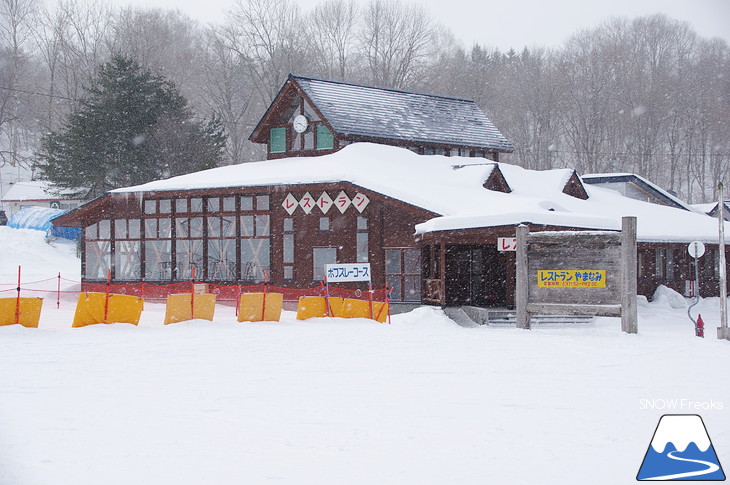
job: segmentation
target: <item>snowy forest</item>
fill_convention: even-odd
[[[100,65],[120,53],[174,82],[201,119],[216,116],[228,134],[224,160],[230,164],[266,158],[264,148],[250,143],[247,138],[289,73],[474,99],[518,150],[501,160],[533,169],[573,167],[580,173],[623,172],[637,173],[695,203],[714,200],[716,184],[730,173],[730,50],[725,40],[701,38],[689,24],[659,14],[645,17],[608,19],[598,28],[573,33],[559,49],[518,46],[504,53],[486,44],[463,46],[458,35],[442,25],[418,4],[379,0],[357,3],[351,0],[326,0],[306,11],[290,0],[235,0],[224,24],[204,25],[175,10],[116,8],[102,2],[19,0],[0,0],[0,165],[31,168],[42,136],[60,128],[77,106]]]

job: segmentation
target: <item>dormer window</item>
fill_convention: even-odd
[[[562,191],[564,193],[573,197],[584,200],[587,200],[589,197],[586,190],[576,172],[574,170],[566,183]]]
[[[505,193],[509,193],[512,191],[497,164],[495,164],[491,172],[483,184],[483,187],[489,190],[501,192]]]

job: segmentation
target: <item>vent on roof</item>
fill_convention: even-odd
[[[493,169],[490,174],[487,178],[483,185],[483,187],[489,190],[501,192],[505,193],[509,193],[512,191],[497,164],[495,164]]]
[[[574,170],[566,183],[562,191],[564,193],[573,197],[584,200],[587,200],[589,197],[585,188],[580,179]]]

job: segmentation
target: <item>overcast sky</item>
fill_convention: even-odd
[[[569,36],[579,30],[593,28],[607,18],[617,16],[633,17],[657,13],[663,13],[675,19],[688,21],[699,34],[705,37],[722,37],[730,42],[730,0],[497,0],[420,0],[428,9],[433,17],[451,29],[457,39],[467,47],[476,42],[486,46],[496,46],[503,50],[513,47],[518,50],[525,46],[557,47]],[[212,22],[219,23],[225,19],[225,11],[233,6],[235,0],[109,0],[118,5],[133,5],[147,7],[177,8],[205,23]],[[303,10],[310,10],[320,0],[297,0]],[[368,0],[357,0],[362,4]]]

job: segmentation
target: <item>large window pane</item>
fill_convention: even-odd
[[[294,234],[283,234],[283,263],[294,263]]]
[[[320,281],[324,279],[325,271],[325,264],[333,264],[337,263],[337,248],[325,247],[327,248],[313,248],[313,281]]]
[[[171,244],[169,239],[162,241],[145,241],[144,245],[145,255],[145,278],[150,281],[169,280],[171,277]]]
[[[141,237],[140,228],[140,219],[132,219],[128,221],[128,237],[131,239],[138,239]]]
[[[386,282],[391,292],[391,300],[396,301],[402,301],[401,280],[400,276],[388,275],[390,276],[386,276]]]
[[[248,281],[259,282],[264,280],[264,272],[270,269],[270,242],[268,238],[260,239],[245,239],[241,240],[241,280]]]
[[[114,222],[114,239],[127,239],[127,221],[124,219],[116,219]]]
[[[404,274],[420,274],[420,251],[413,249],[405,249],[404,252]]]
[[[86,249],[85,253],[86,259],[85,278],[90,279],[106,280],[107,274],[111,267],[111,241],[95,241],[86,243]]]
[[[270,230],[270,224],[268,215],[256,215],[256,236],[259,237],[265,236],[269,236]]]
[[[392,250],[390,249],[385,251],[386,256],[385,267],[385,274],[401,274],[401,251],[397,249]]]
[[[369,258],[368,253],[368,232],[358,232],[356,235],[356,256],[357,262],[368,262]]]
[[[208,273],[207,277],[209,280],[228,281],[234,280],[236,276],[235,272],[236,270],[235,239],[212,239],[208,241]]]
[[[140,241],[131,241],[121,240],[116,242],[114,259],[115,271],[115,279],[120,280],[138,280],[141,276]]]
[[[192,276],[192,268],[195,268],[195,276],[199,279],[204,276],[202,271],[203,267],[203,242],[200,238],[193,240],[176,240],[176,279],[181,280],[189,280]]]

